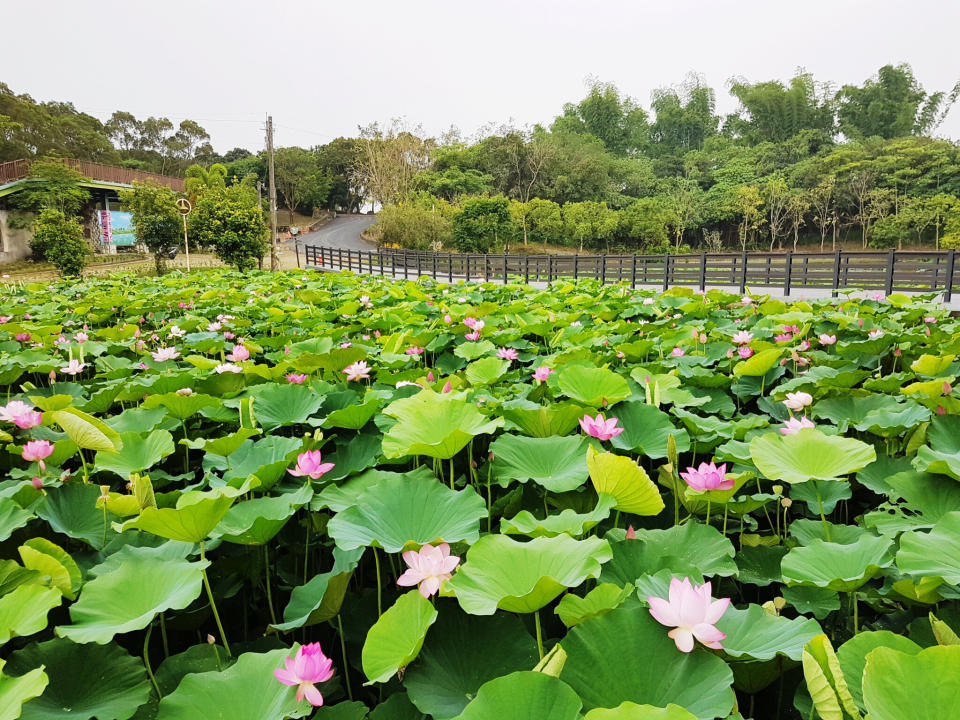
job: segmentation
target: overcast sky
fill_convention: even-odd
[[[800,65],[822,81],[859,84],[885,63],[909,62],[927,91],[950,88],[960,75],[960,3],[956,0],[594,0],[365,0],[361,2],[317,0],[5,0],[0,8],[4,28],[0,81],[39,100],[72,101],[79,109],[105,119],[117,108],[145,116],[195,119],[209,131],[220,153],[238,145],[255,151],[263,146],[262,120],[269,111],[275,119],[277,146],[322,144],[339,135],[356,135],[358,125],[402,116],[436,134],[455,124],[468,136],[488,122],[549,123],[566,102],[581,99],[588,75],[613,83],[648,107],[652,89],[680,82],[689,71],[701,72],[716,90],[721,114],[736,109],[725,87],[732,75],[754,81],[789,78]],[[937,134],[960,139],[960,109],[955,108]]]

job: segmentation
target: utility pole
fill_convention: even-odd
[[[268,116],[266,122],[266,139],[269,162],[269,195],[271,226],[271,267],[273,271],[279,270],[280,264],[277,227],[277,207],[275,181],[274,159],[273,128],[272,116]]]

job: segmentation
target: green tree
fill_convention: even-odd
[[[687,178],[677,177],[666,184],[665,191],[661,194],[664,206],[668,211],[676,250],[680,249],[684,234],[688,230],[696,229],[699,225],[704,207],[704,193],[695,182]]]
[[[264,219],[264,213],[257,203],[256,191],[241,184],[235,184],[221,190],[217,189],[204,193],[198,200],[189,218],[191,234],[199,244],[211,246],[220,259],[242,271],[254,268],[269,249],[269,232]]]
[[[185,178],[185,190],[192,203],[206,190],[214,188],[222,189],[226,184],[226,179],[228,172],[226,165],[219,163],[215,163],[206,168],[198,164],[191,165],[187,168]]]
[[[639,150],[646,145],[649,130],[646,112],[632,99],[622,95],[613,84],[591,79],[588,84],[588,96],[576,104],[566,104],[562,115],[555,120],[551,128],[556,133],[570,133],[587,134],[599,139],[608,150],[620,155]]]
[[[131,190],[120,191],[120,201],[132,212],[132,219],[138,241],[143,242],[153,254],[157,274],[162,275],[166,269],[166,261],[174,249],[178,247],[182,231],[182,218],[176,205],[177,194],[169,188],[150,182],[141,183],[135,181]],[[216,192],[222,192],[223,187],[215,184],[212,189]]]
[[[624,239],[634,241],[637,245],[657,251],[667,252],[670,248],[670,238],[671,214],[664,206],[662,197],[648,197],[639,199],[618,212],[618,235]]]
[[[30,244],[35,256],[41,255],[51,262],[63,276],[80,276],[90,251],[83,235],[83,230],[79,221],[66,215],[59,209],[49,207],[42,210],[34,226],[34,234]]]
[[[762,191],[767,213],[767,220],[770,236],[770,246],[768,250],[772,251],[776,242],[782,242],[782,235],[789,217],[790,189],[782,175],[776,174],[763,185]]]
[[[316,156],[311,152],[298,147],[285,147],[275,151],[275,178],[278,189],[289,212],[289,224],[293,224],[293,217],[298,207],[309,199],[313,206],[322,206],[325,201],[332,182],[318,166]]]
[[[53,159],[44,159],[31,163],[29,174],[30,182],[19,192],[12,195],[12,203],[17,209],[27,212],[38,212],[46,208],[56,209],[66,216],[77,216],[90,198],[90,193],[79,184],[88,180],[84,175],[60,161]]]
[[[458,211],[453,215],[453,244],[461,252],[489,252],[493,249],[508,244],[514,233],[514,226],[511,219],[508,200],[502,196],[487,197],[479,196],[464,198]]]
[[[811,74],[802,72],[792,78],[788,87],[778,81],[768,81],[751,84],[743,81],[734,82],[730,88],[731,94],[741,102],[741,112],[727,118],[727,129],[753,144],[764,142],[783,142],[803,130],[815,130],[832,137],[834,130],[834,114],[832,100],[828,96],[826,86],[815,82]]]
[[[617,230],[618,224],[618,216],[616,211],[609,209],[605,202],[586,201],[577,203],[568,203],[563,206],[563,216],[566,235],[574,243],[579,243],[579,250],[583,251],[585,243],[589,239],[592,246],[597,247],[602,243],[609,249],[609,240]]]
[[[650,128],[651,151],[659,155],[680,154],[702,147],[707,138],[716,134],[720,118],[715,113],[715,91],[706,85],[701,77],[691,73],[680,87],[660,88],[654,91],[652,103],[655,119]]]
[[[529,225],[529,238],[535,242],[548,244],[561,243],[563,236],[564,226],[561,206],[550,200],[539,198],[533,198],[527,203],[528,209],[527,217]]]
[[[382,245],[397,246],[410,249],[439,251],[451,245],[453,234],[453,224],[451,218],[454,212],[453,207],[443,199],[425,195],[420,195],[407,202],[385,206],[377,216],[377,222],[371,229],[372,236]]]
[[[738,226],[738,235],[742,251],[746,252],[748,244],[752,242],[755,233],[761,228],[765,221],[764,202],[760,188],[751,184],[744,184],[733,188],[730,205],[734,212],[740,219]]]

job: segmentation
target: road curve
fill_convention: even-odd
[[[365,240],[361,237],[361,233],[376,221],[376,215],[361,214],[363,215],[341,215],[317,230],[300,236],[297,241],[299,246],[314,245],[353,250],[376,250],[376,245]]]

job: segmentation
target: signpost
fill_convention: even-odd
[[[189,200],[185,198],[180,198],[175,201],[183,220],[184,236],[185,247],[186,267],[187,271],[190,271],[190,263],[189,248],[187,230],[187,215],[192,211],[192,206]]]

